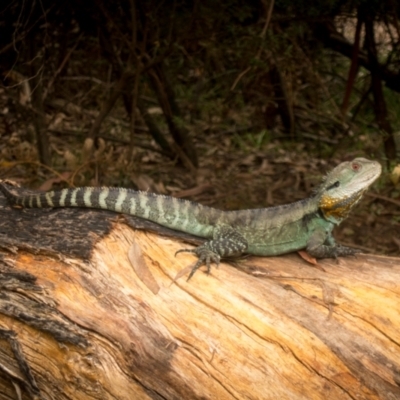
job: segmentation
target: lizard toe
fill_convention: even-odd
[[[200,246],[192,251],[191,252],[196,254],[198,256],[198,260],[192,269],[189,275],[187,280],[189,280],[200,267],[205,264],[207,269],[207,274],[209,274],[211,270],[211,262],[215,263],[218,268],[220,261],[221,257],[216,253],[209,249],[205,247]]]
[[[176,258],[176,256],[178,253],[182,253],[184,252],[197,254],[196,250],[198,249],[181,249],[177,251],[176,251],[174,255]]]
[[[338,246],[337,249],[337,255],[340,256],[349,256],[356,255],[361,253],[363,252],[359,249],[352,248],[344,246]]]

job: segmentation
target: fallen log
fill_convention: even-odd
[[[137,219],[103,211],[72,209],[14,209],[0,195],[0,393],[3,398],[30,399],[323,399],[399,399],[400,393],[400,259],[370,255],[320,261],[317,267],[308,264],[296,254],[277,257],[252,257],[212,269],[210,276],[198,270],[190,281],[186,281],[188,268],[196,259],[190,254],[174,255],[190,238]]]

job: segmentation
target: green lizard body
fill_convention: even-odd
[[[369,187],[380,176],[381,168],[379,163],[362,158],[358,158],[350,162],[342,163],[332,170],[312,197],[290,204],[267,208],[232,211],[223,211],[186,200],[166,196],[120,188],[96,188],[84,187],[23,196],[15,196],[4,184],[0,183],[0,189],[12,205],[27,207],[77,207],[105,209],[137,216],[157,223],[166,227],[208,239],[204,244],[193,250],[179,250],[194,252],[199,258],[189,277],[205,262],[210,270],[210,261],[219,262],[221,257],[239,256],[244,253],[265,256],[279,255],[305,248],[309,254],[317,258],[335,257],[355,254],[355,250],[335,244],[332,234],[333,228],[343,220]]]

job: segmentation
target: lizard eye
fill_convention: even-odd
[[[338,181],[337,181],[331,185],[329,187],[328,186],[326,190],[328,190],[328,191],[332,189],[336,188],[340,186],[340,182]]]
[[[361,165],[359,163],[353,162],[351,166],[353,171],[357,172],[358,171],[361,169]]]

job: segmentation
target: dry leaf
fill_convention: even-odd
[[[101,156],[104,152],[106,148],[106,144],[103,138],[98,138],[98,147],[94,153],[95,157],[97,158]]]
[[[400,179],[400,164],[398,164],[393,170],[390,176],[390,178],[394,185],[397,185],[399,183]]]
[[[398,238],[394,237],[392,237],[393,242],[399,247],[400,250],[400,240]]]
[[[315,257],[310,256],[306,251],[302,250],[298,251],[299,256],[309,263],[315,265],[317,265],[317,259],[316,261]]]
[[[160,288],[155,279],[151,273],[146,263],[142,252],[140,247],[137,243],[133,243],[129,250],[128,255],[129,260],[138,277],[153,294],[157,294],[159,292]]]
[[[191,271],[195,264],[193,262],[193,265],[190,265],[184,268],[177,273],[173,280],[173,282],[177,281],[179,278],[187,274]]]
[[[65,172],[61,174],[60,175],[60,176],[56,178],[52,178],[45,181],[38,189],[38,190],[45,191],[51,190],[54,183],[58,183],[63,182],[68,180],[71,175],[71,172]]]
[[[63,152],[63,157],[65,161],[68,168],[70,169],[74,169],[78,163],[78,159],[77,158],[70,150],[67,150]]]
[[[151,115],[162,115],[163,113],[162,109],[159,107],[151,107],[147,109],[147,113]]]
[[[143,174],[141,174],[136,176],[132,176],[131,180],[139,190],[144,191],[153,191],[152,189],[154,186],[154,181],[149,175]]]
[[[86,138],[82,149],[82,156],[83,160],[85,160],[91,155],[94,145],[94,140],[91,138]]]
[[[317,268],[321,270],[321,271],[325,271],[322,267],[318,265],[316,258],[310,255],[305,251],[303,250],[301,250],[297,252],[300,256],[302,258],[307,262],[313,265]]]

